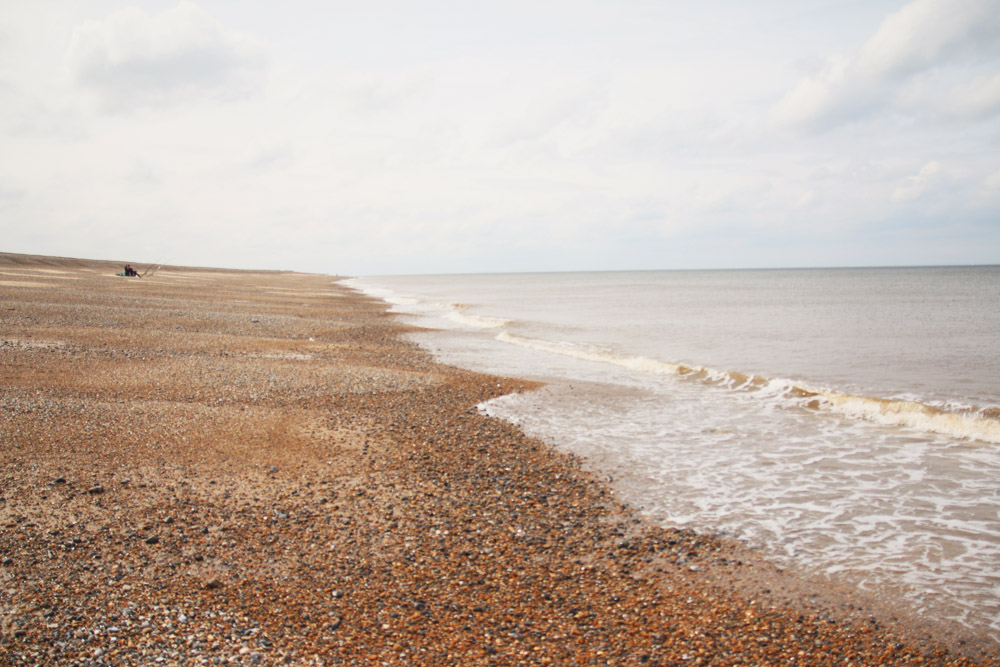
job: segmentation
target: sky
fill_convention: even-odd
[[[1000,264],[1000,0],[699,0],[540,0],[192,1],[6,0],[0,4],[0,251],[195,266],[296,270],[338,275],[489,272],[972,264]]]

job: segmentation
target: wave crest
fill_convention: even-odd
[[[451,321],[481,329],[499,328],[510,324],[513,320],[476,315],[470,313],[464,312],[469,308],[469,304],[453,303],[449,305],[451,310],[444,316]]]
[[[529,348],[595,362],[609,363],[639,372],[671,376],[737,391],[750,392],[762,398],[774,399],[806,409],[833,412],[850,418],[935,433],[957,438],[1000,443],[1000,409],[995,407],[947,409],[926,404],[918,401],[857,395],[824,388],[813,387],[790,380],[658,360],[645,357],[618,355],[595,347],[527,338],[503,331],[496,338],[500,341]]]

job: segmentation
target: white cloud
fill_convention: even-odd
[[[182,2],[175,7],[153,16],[133,7],[122,9],[99,21],[87,21],[75,28],[66,55],[67,68],[78,83],[96,93],[105,109],[115,111],[157,106],[193,99],[232,99],[248,95],[261,86],[265,59],[263,45],[254,38],[224,29],[206,12],[193,2]]]
[[[294,152],[290,144],[286,141],[278,145],[271,145],[259,149],[251,156],[246,161],[247,167],[252,170],[256,170],[267,171],[287,166],[293,163],[294,159]]]
[[[1000,53],[1000,12],[993,0],[915,0],[887,17],[852,58],[831,57],[821,71],[800,80],[771,111],[771,118],[777,125],[822,130],[865,118],[875,111],[901,103],[905,108],[902,91],[917,76],[937,73],[961,65],[972,67],[955,75],[968,76],[978,62]],[[919,105],[927,101],[926,95],[912,96]],[[911,105],[906,111],[920,111]]]
[[[807,208],[813,205],[816,199],[816,195],[815,192],[810,190],[803,193],[801,195],[798,199],[795,206],[798,208]]]
[[[843,93],[850,86],[848,70],[850,63],[847,59],[840,56],[833,56],[826,62],[822,71],[815,75],[804,78],[779,103],[772,112],[772,117],[781,125],[810,125],[827,118],[839,107],[841,112],[849,100]],[[854,93],[851,106],[859,106],[867,103],[865,97]]]
[[[342,82],[339,86],[338,96],[351,111],[364,115],[380,114],[397,109],[425,90],[429,85],[430,77],[423,73],[408,73],[391,76],[375,76],[371,74],[345,76],[341,75]]]
[[[854,65],[857,78],[880,82],[905,76],[940,65],[956,55],[997,48],[994,40],[1000,38],[997,5],[991,0],[916,0],[887,17],[876,32],[861,48]]]
[[[984,75],[952,91],[948,97],[952,102],[951,107],[952,115],[960,119],[979,119],[986,118],[1000,114],[1000,71],[991,75]]]
[[[956,0],[951,15],[938,0],[874,0],[842,7],[813,2],[790,9],[785,0],[748,5],[726,0],[687,5],[626,0],[613,8],[597,0],[543,4],[515,0],[486,9],[443,2],[303,3],[292,11],[274,3],[145,2],[111,13],[123,0],[0,2],[0,107],[0,234],[10,250],[66,255],[168,258],[180,263],[356,272],[665,267],[729,262],[700,252],[722,239],[746,251],[732,262],[828,263],[828,240],[886,224],[901,230],[914,220],[946,227],[962,217],[995,227],[1000,96],[999,48],[986,38],[996,32],[978,0]],[[809,62],[812,75],[795,84],[781,73],[790,62]],[[832,132],[775,132],[768,111],[787,126]],[[794,252],[783,251],[787,239],[800,239]]]
[[[918,198],[940,181],[942,174],[942,167],[937,161],[931,161],[924,165],[917,174],[904,179],[895,190],[892,195],[893,201],[906,201]]]

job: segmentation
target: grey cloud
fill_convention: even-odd
[[[249,169],[264,171],[292,164],[294,160],[294,153],[290,145],[287,142],[282,144],[269,146],[260,149],[247,160],[246,165]]]
[[[265,62],[264,47],[253,38],[223,29],[211,16],[194,3],[184,2],[154,17],[134,8],[123,9],[99,21],[88,21],[75,28],[66,56],[68,69],[78,83],[96,93],[105,109],[117,111],[168,104],[195,99],[229,100],[249,95],[261,86]]]
[[[528,110],[520,112],[517,117],[501,121],[498,133],[500,142],[505,144],[526,141],[534,142],[546,137],[560,127],[570,122],[586,103],[586,96],[572,96],[533,104]]]
[[[771,119],[776,125],[821,131],[868,117],[882,109],[900,105],[907,107],[903,89],[916,78],[925,75],[973,79],[983,65],[994,68],[1000,55],[1000,13],[992,0],[915,0],[887,17],[852,58],[831,58],[819,72],[804,78],[771,110]],[[917,95],[916,100],[922,104],[927,98]],[[917,106],[911,105],[910,111],[919,110]]]
[[[343,84],[342,96],[350,108],[363,115],[375,114],[396,109],[407,104],[411,100],[428,88],[430,80],[426,74],[409,73],[391,78],[370,76],[362,76]]]
[[[877,31],[861,49],[853,66],[857,77],[880,81],[907,76],[938,65],[962,54],[974,55],[984,51],[996,53],[1000,37],[1000,16],[995,3],[990,0],[916,0],[886,18]]]
[[[133,161],[125,175],[125,181],[133,185],[144,186],[155,185],[161,183],[163,179],[162,175],[158,169],[148,162],[139,158]]]

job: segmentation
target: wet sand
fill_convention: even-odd
[[[998,664],[997,648],[987,640],[948,635],[849,592],[822,587],[773,566],[750,550],[716,537],[649,526],[572,456],[524,435],[511,425],[479,415],[477,403],[507,393],[532,389],[530,383],[447,368],[401,336],[409,329],[386,314],[385,307],[318,275],[165,267],[142,279],[117,277],[123,263],[0,254],[0,664],[689,665]]]

